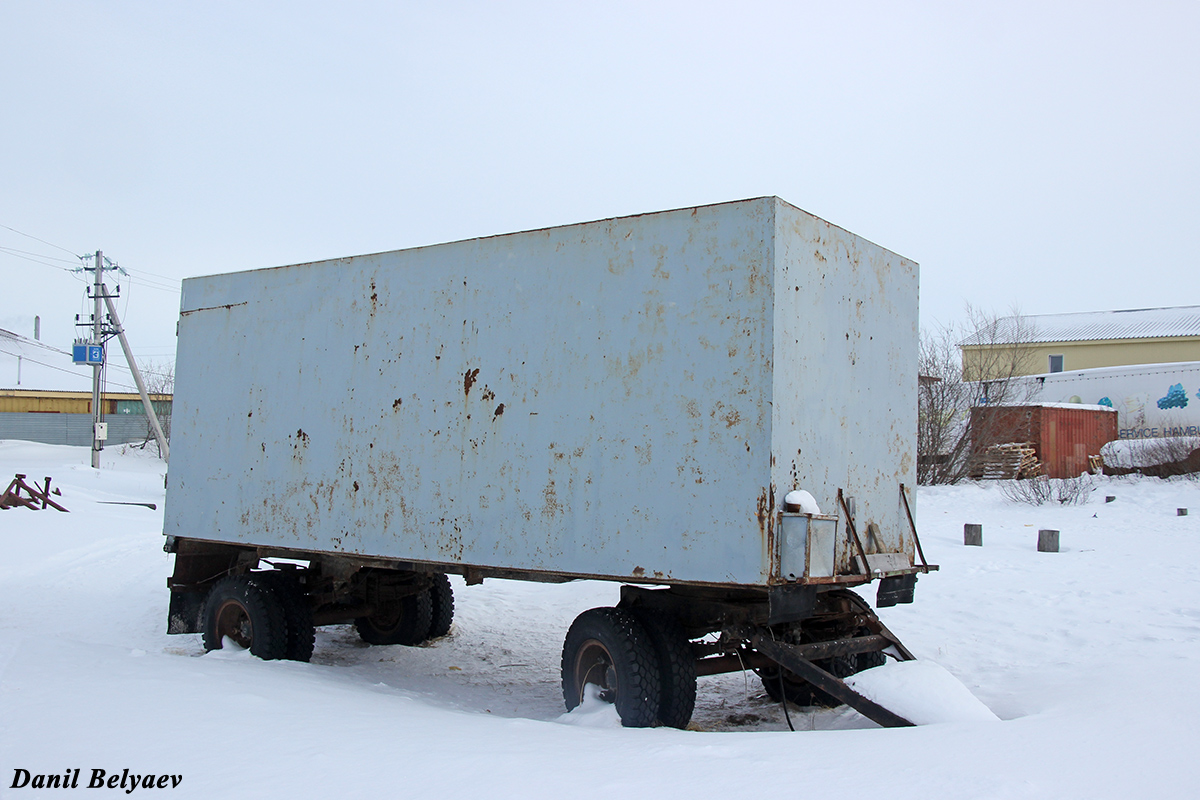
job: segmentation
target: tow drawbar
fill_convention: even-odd
[[[778,642],[760,633],[755,633],[750,640],[752,647],[760,653],[843,703],[853,708],[864,716],[884,727],[913,727],[914,723],[888,710],[856,691],[840,679],[801,656],[799,647]]]

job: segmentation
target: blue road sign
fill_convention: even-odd
[[[75,364],[96,365],[102,365],[104,362],[104,346],[82,343],[73,344],[73,360]]]

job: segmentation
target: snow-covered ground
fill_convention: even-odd
[[[562,638],[576,613],[618,600],[617,584],[582,582],[555,586],[491,580],[469,588],[454,578],[458,612],[451,635],[417,648],[364,646],[347,626],[320,630],[312,663],[262,662],[244,653],[204,653],[198,637],[164,634],[170,557],[162,552],[163,465],[145,452],[109,449],[100,472],[90,469],[86,449],[0,441],[0,479],[52,476],[69,512],[0,510],[0,797],[42,793],[11,787],[18,770],[59,775],[79,767],[82,790],[94,771],[183,776],[172,797],[597,797],[857,794],[895,798],[1117,798],[1190,795],[1200,726],[1200,482],[1103,479],[1088,504],[1072,507],[1015,505],[992,486],[922,489],[916,509],[926,555],[943,570],[920,579],[914,605],[885,609],[880,616],[926,664],[887,666],[861,676],[860,690],[879,697],[903,695],[915,720],[952,720],[886,731],[848,710],[792,711],[795,734],[752,674],[701,679],[694,730],[622,729],[604,707],[564,715],[557,671]],[[1036,552],[1038,528],[1061,530],[1062,552]],[[963,523],[983,524],[984,547],[962,546]],[[156,502],[158,510],[106,503]]]

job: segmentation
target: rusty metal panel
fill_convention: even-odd
[[[1098,456],[1103,445],[1118,438],[1118,416],[1115,410],[1104,408],[1072,408],[1055,405],[1032,406],[1032,424],[1039,458],[1043,465],[1043,473],[1054,478],[1074,477],[1090,470],[1089,457]]]
[[[989,443],[1018,442],[1031,444],[1041,465],[1041,474],[1053,478],[1075,477],[1090,470],[1090,457],[1099,455],[1103,445],[1118,438],[1118,414],[1114,409],[1106,407],[1048,403],[1013,406],[977,407],[971,410],[972,427],[989,431]]]
[[[635,580],[762,586],[780,580],[774,525],[784,492],[795,484],[808,489],[832,510],[838,486],[858,499],[862,530],[877,522],[880,549],[911,549],[897,520],[900,481],[912,483],[916,377],[916,265],[771,197],[363,256],[188,280],[183,284],[166,535],[451,564]]]

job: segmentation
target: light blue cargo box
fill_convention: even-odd
[[[298,265],[188,279],[183,285],[165,534],[302,551],[354,554],[544,579],[590,577],[634,582],[742,586],[850,582],[863,571],[837,492],[845,492],[863,548],[889,573],[913,566],[914,541],[899,488],[915,484],[918,323],[918,265],[774,197],[768,197]],[[783,496],[795,487],[812,492],[823,515],[783,515]]]

